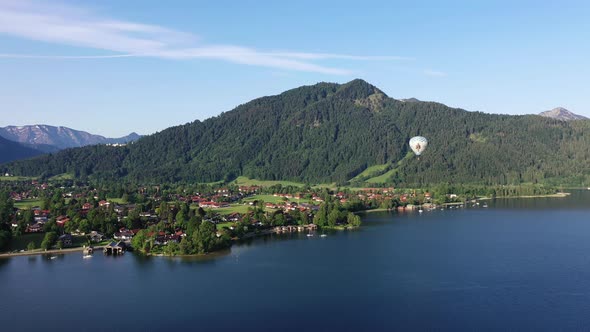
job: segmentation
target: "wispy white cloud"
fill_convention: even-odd
[[[368,56],[348,55],[342,54],[320,53],[311,53],[289,52],[273,52],[267,54],[272,56],[294,58],[298,59],[311,60],[334,59],[354,60],[365,61],[381,61],[404,60],[412,60],[414,59],[409,57],[393,56]]]
[[[138,55],[128,54],[103,55],[42,55],[24,54],[20,54],[0,53],[0,58],[25,59],[101,59],[116,58],[135,57]]]
[[[196,38],[189,34],[175,31],[157,26],[99,18],[80,9],[60,6],[47,6],[41,3],[23,0],[17,1],[0,2],[0,33],[46,42],[93,48],[124,53],[145,54],[152,54],[162,50],[185,45]]]
[[[447,75],[447,73],[440,71],[426,69],[426,70],[423,71],[424,74],[428,76],[435,77],[446,77]]]
[[[68,55],[0,54],[0,58],[84,59],[92,59],[130,57],[155,57],[169,59],[217,59],[239,64],[250,65],[288,70],[340,75],[352,74],[350,70],[314,63],[316,61],[338,59],[360,61],[384,61],[409,60],[410,58],[394,56],[374,56],[322,53],[263,51],[242,46],[206,44],[193,34],[174,30],[159,26],[104,18],[82,8],[25,0],[0,0],[0,33],[27,39],[72,46],[103,50],[115,53],[111,55],[74,56]]]

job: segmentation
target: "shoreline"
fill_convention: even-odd
[[[73,247],[75,248],[54,249],[48,250],[36,249],[33,251],[14,252],[4,253],[0,253],[0,259],[5,258],[21,256],[30,256],[37,255],[52,254],[67,253],[82,252],[86,247]],[[92,247],[94,250],[98,250],[103,249],[103,246]]]
[[[568,192],[559,192],[561,193],[538,195],[531,195],[509,196],[483,197],[479,197],[474,200],[481,201],[499,199],[537,198],[563,198],[567,197],[572,194]],[[360,210],[353,213],[358,214],[365,213],[382,212],[389,212],[397,210],[395,207],[390,209],[386,208],[378,208],[376,209],[370,209]],[[434,205],[446,206],[450,206],[461,205],[469,203],[470,201],[454,202],[436,204]],[[416,205],[417,208],[423,205]]]
[[[491,197],[486,197],[478,198],[478,200],[485,200],[500,199],[504,199],[525,198],[563,198],[567,197],[571,195],[571,193],[567,192],[562,192],[553,194],[537,195],[532,195],[510,196],[497,196],[493,198]]]
[[[364,213],[381,212],[385,212],[392,211],[395,209],[380,208],[376,208],[378,209],[372,209],[360,210],[353,213],[357,214]]]
[[[222,256],[231,253],[231,249],[235,243],[245,240],[258,238],[269,235],[278,234],[292,234],[303,233],[298,231],[296,232],[286,232],[278,231],[274,228],[264,230],[258,233],[248,233],[243,237],[239,239],[234,241],[230,247],[223,249],[206,253],[198,254],[166,255],[168,254],[160,253],[155,254],[153,253],[139,253],[146,257],[153,257],[176,258],[209,258],[213,257]],[[338,226],[334,227],[324,226],[323,229],[335,231],[341,231],[354,230],[359,228],[362,226],[352,227],[348,227]],[[318,233],[319,230],[313,231]]]
[[[65,254],[69,253],[82,252],[85,247],[74,247],[76,248],[53,249],[44,251],[41,249],[36,249],[32,251],[14,252],[0,253],[0,259],[21,256],[29,256],[49,254]],[[541,195],[504,196],[498,197],[482,197],[476,199],[478,200],[509,199],[522,198],[565,198],[572,194],[568,192],[560,192],[560,193]],[[397,209],[378,208],[376,209],[369,209],[356,211],[354,214],[364,214],[378,212],[389,212],[394,211]],[[159,254],[146,256],[159,257],[206,257],[217,252],[211,252],[213,253],[190,255],[174,255],[172,256]],[[269,229],[257,234],[248,234],[241,240],[245,239],[272,234],[276,234],[280,233],[273,229]],[[345,228],[331,227],[326,227],[326,229],[337,230],[344,230],[360,228],[360,227]],[[439,205],[458,205],[466,203],[464,202],[454,202],[450,203],[443,203]],[[98,250],[103,249],[103,246],[94,247],[94,250]]]

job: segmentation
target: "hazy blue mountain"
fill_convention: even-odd
[[[42,154],[43,152],[26,146],[22,144],[8,140],[0,136],[0,163],[21,159],[30,158]]]
[[[45,152],[52,152],[51,146],[61,149],[91,145],[100,144],[128,143],[139,139],[141,136],[135,133],[119,138],[107,138],[103,136],[91,134],[90,133],[60,126],[38,125],[29,125],[25,126],[8,126],[0,129],[0,136],[13,141],[27,144],[30,146]]]

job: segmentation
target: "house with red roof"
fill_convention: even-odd
[[[66,226],[64,225],[70,221],[70,218],[68,216],[62,215],[63,216],[59,216],[56,218],[56,222],[57,226],[61,227]]]

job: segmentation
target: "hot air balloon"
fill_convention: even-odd
[[[428,144],[428,142],[426,138],[421,136],[415,136],[410,139],[409,144],[413,152],[419,157],[426,148]]]

